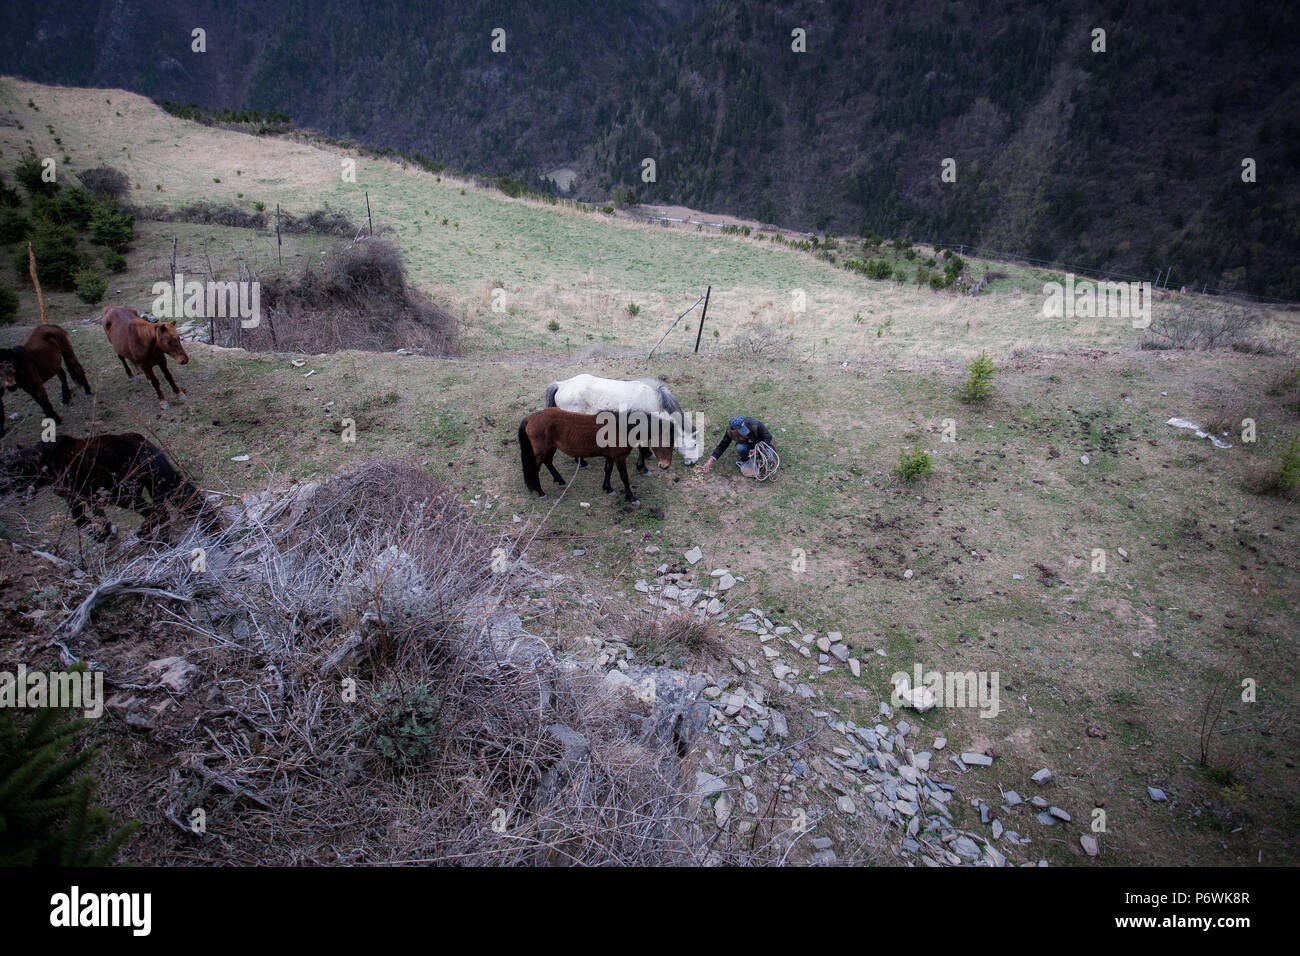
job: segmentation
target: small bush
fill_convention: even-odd
[[[753,323],[741,329],[733,338],[731,344],[733,349],[746,358],[770,358],[784,356],[787,351],[786,341],[781,338],[776,329],[762,323]]]
[[[33,217],[43,217],[58,223],[71,226],[79,231],[86,229],[97,208],[96,201],[84,190],[77,186],[60,190],[51,196],[33,196],[32,209]]]
[[[134,238],[134,215],[124,212],[115,201],[99,205],[89,223],[91,241],[96,244],[105,246],[120,253],[124,252]]]
[[[30,228],[30,221],[15,208],[0,208],[0,245],[5,245],[22,240]]]
[[[103,261],[105,268],[114,273],[121,273],[125,271],[127,267],[127,260],[123,255],[115,250],[107,249],[103,256]]]
[[[371,730],[378,750],[400,771],[406,771],[437,756],[440,751],[439,736],[441,731],[438,716],[442,709],[439,699],[424,686],[416,686],[402,693]],[[385,684],[373,698],[377,701],[381,701],[395,692],[391,685]]]
[[[1289,494],[1295,491],[1300,485],[1300,438],[1293,437],[1282,453],[1278,478],[1278,487],[1283,492]]]
[[[15,168],[15,180],[32,196],[51,196],[59,190],[58,182],[48,182],[43,179],[44,168],[42,159],[36,155],[35,151],[30,149]]]
[[[1140,348],[1149,349],[1209,350],[1234,347],[1243,342],[1249,351],[1253,341],[1249,336],[1259,323],[1260,315],[1241,306],[1216,307],[1198,305],[1180,306],[1172,313],[1155,317],[1147,330],[1146,337],[1140,342]]]
[[[84,268],[75,273],[74,280],[77,296],[82,302],[92,305],[100,303],[107,288],[107,281],[92,269]]]
[[[33,222],[30,231],[30,240],[36,260],[38,278],[47,287],[69,288],[72,284],[74,274],[85,265],[84,257],[78,250],[76,233],[70,226],[58,224],[46,219],[38,219]],[[26,280],[29,275],[27,246],[23,245],[15,249],[11,261],[19,280]]]
[[[115,168],[104,166],[88,169],[78,174],[78,178],[86,191],[98,201],[122,200],[129,194],[130,184],[127,176]]]
[[[929,477],[932,472],[932,462],[928,453],[921,449],[912,448],[901,451],[896,470],[896,474],[900,480],[909,483]]]
[[[893,267],[888,261],[882,258],[867,262],[865,271],[869,278],[880,280],[887,280],[893,275]]]
[[[19,304],[18,295],[6,285],[0,283],[0,325],[11,323],[17,315]]]
[[[357,234],[358,228],[344,213],[327,209],[317,209],[300,217],[281,211],[281,230],[286,233],[299,234],[306,233],[352,237]]]
[[[100,753],[93,749],[76,750],[76,741],[90,721],[59,708],[38,708],[30,719],[21,724],[11,710],[0,711],[0,822],[0,866],[104,866],[112,861],[124,841],[138,828],[138,822],[119,827],[105,810],[92,802],[96,781],[80,771]]]
[[[992,381],[996,370],[993,361],[988,357],[986,352],[982,351],[967,367],[969,374],[959,393],[961,400],[968,403],[977,403],[985,401],[991,395],[993,388]]]

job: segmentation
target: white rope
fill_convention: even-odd
[[[761,482],[769,479],[777,472],[780,462],[779,456],[774,448],[765,442],[760,441],[755,446],[751,454],[751,458],[754,462],[757,473],[757,480]]]

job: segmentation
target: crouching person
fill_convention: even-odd
[[[721,440],[704,466],[705,473],[709,472],[713,463],[717,461],[731,443],[735,442],[738,456],[737,465],[744,471],[750,460],[751,452],[758,443],[762,442],[774,447],[774,439],[769,429],[760,421],[751,417],[733,416],[729,420]]]

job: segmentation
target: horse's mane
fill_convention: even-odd
[[[663,381],[656,378],[643,378],[635,380],[653,388],[657,391],[664,411],[670,414],[682,415],[683,410],[679,403]]]

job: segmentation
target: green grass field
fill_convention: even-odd
[[[840,630],[868,663],[857,680],[837,671],[816,682],[821,706],[855,716],[887,696],[893,670],[998,670],[1003,694],[998,718],[939,708],[917,717],[923,734],[949,737],[949,751],[995,749],[994,768],[962,778],[963,795],[999,802],[998,785],[1030,795],[1029,774],[1046,765],[1056,773],[1054,800],[1085,821],[1096,806],[1106,809],[1103,864],[1296,863],[1300,858],[1300,793],[1297,786],[1296,504],[1245,490],[1246,474],[1300,431],[1300,388],[1293,356],[1142,351],[1125,320],[1044,320],[1034,285],[1050,275],[1012,266],[990,293],[973,298],[869,279],[768,240],[655,226],[505,196],[392,163],[358,159],[356,184],[339,179],[346,152],[296,140],[256,138],[187,124],[124,92],[63,90],[7,80],[0,84],[0,113],[24,124],[0,127],[0,166],[11,169],[29,138],[41,153],[54,126],[75,169],[112,163],[142,186],[140,202],[279,202],[298,213],[326,204],[364,217],[364,194],[405,255],[412,281],[465,321],[465,356],[453,360],[353,352],[301,357],[192,346],[192,363],[175,373],[190,397],[160,414],[148,386],[128,383],[89,309],[64,292],[48,295],[51,317],[67,326],[96,393],[93,406],[80,396],[65,416],[69,430],[146,431],[207,488],[240,494],[285,481],[333,473],[367,457],[406,456],[446,482],[494,528],[527,537],[555,506],[527,557],[571,576],[587,594],[640,608],[632,583],[694,544],[704,549],[699,578],[722,566],[745,576],[729,602],[820,630]],[[731,462],[635,477],[641,508],[601,494],[599,467],[577,473],[563,500],[531,498],[521,480],[515,429],[540,404],[545,383],[582,371],[617,377],[659,376],[708,421],[706,454],[729,414],[753,414],[772,426],[783,458],[779,476],[764,486],[740,478]],[[141,222],[128,273],[113,279],[107,301],[147,308],[151,282],[165,277],[174,235],[186,269],[232,274],[237,258],[274,269],[274,235],[221,227]],[[1258,684],[1257,703],[1231,703],[1211,742],[1211,767],[1197,764],[1199,719],[1216,672]],[[6,532],[70,545],[61,503],[47,495],[25,509],[31,529],[10,509],[0,516]],[[1260,441],[1223,450],[1163,423],[1172,416],[1232,423],[1255,418]],[[957,401],[965,360],[985,348],[999,366],[992,398],[981,407]],[[713,285],[702,354],[693,355],[695,312],[648,363],[644,356],[675,315]],[[1024,858],[1087,864],[1072,832],[1038,835]],[[732,339],[755,322],[777,330],[783,352],[754,358],[734,348]],[[901,450],[915,445],[933,456],[933,476],[909,486],[892,475]],[[22,413],[2,447],[35,441],[39,412],[24,394],[9,394],[6,409]],[[286,269],[317,258],[328,242],[293,237],[284,248]],[[0,331],[0,344],[18,341],[35,314],[34,295],[24,290],[19,325]],[[578,638],[586,620],[561,614],[543,624],[562,642]],[[1294,313],[1269,314],[1270,333],[1294,339]],[[729,628],[730,654],[754,656],[753,636]],[[356,443],[340,440],[341,419],[356,421]],[[1164,787],[1172,803],[1152,804],[1145,786]],[[491,311],[494,287],[506,289],[506,312]],[[793,290],[806,292],[807,311],[791,311]],[[796,551],[806,554],[806,571],[790,570]],[[1094,572],[1095,548],[1105,552],[1106,570]],[[957,441],[942,440],[949,418]]]

